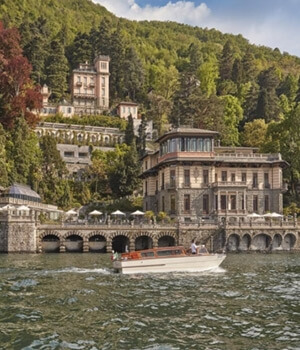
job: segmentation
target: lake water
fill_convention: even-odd
[[[210,273],[122,276],[112,273],[109,255],[89,254],[0,255],[0,349],[145,349],[149,350],[198,349],[220,349],[233,350],[300,349],[300,254],[283,254],[259,254],[229,255],[218,270]]]

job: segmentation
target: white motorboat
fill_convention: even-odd
[[[185,272],[200,272],[215,269],[221,264],[226,257],[225,254],[209,254],[204,246],[198,254],[190,254],[181,246],[176,246],[174,247],[163,247],[137,251],[126,253],[122,253],[121,255],[115,254],[112,257],[114,271],[126,274],[151,273]]]

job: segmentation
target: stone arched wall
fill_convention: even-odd
[[[165,236],[169,236],[173,238],[174,238],[175,244],[176,245],[178,245],[178,237],[176,232],[172,231],[163,231],[165,232],[160,232],[156,235],[153,238],[153,247],[157,247],[158,245],[158,240],[163,237]]]

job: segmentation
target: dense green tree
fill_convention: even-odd
[[[201,47],[199,43],[193,43],[189,46],[188,50],[188,54],[189,60],[190,62],[188,66],[188,70],[190,73],[195,75],[201,64],[203,60],[202,54]]]
[[[21,34],[21,40],[24,54],[32,65],[32,71],[31,76],[34,81],[42,85],[46,79],[46,71],[45,66],[46,60],[49,54],[50,44],[50,29],[47,22],[46,18],[40,17],[33,22],[27,20],[21,24],[19,30]]]
[[[22,116],[15,121],[15,127],[11,130],[6,148],[7,150],[7,157],[9,160],[9,183],[16,182],[30,184],[34,186],[39,177],[39,172],[41,161],[41,152],[38,145],[38,139],[34,132],[30,130],[27,123]]]
[[[136,140],[136,144],[139,157],[145,156],[144,155],[146,151],[146,146],[147,130],[146,132],[147,126],[147,122],[145,114],[142,114],[141,121],[141,122],[138,129],[138,136]]]
[[[232,40],[227,40],[223,48],[222,55],[220,59],[220,78],[223,80],[228,80],[232,78],[232,74],[233,66],[235,58],[235,54]]]
[[[116,147],[116,151],[114,153],[114,161],[110,164],[109,171],[109,180],[113,195],[117,197],[123,197],[132,194],[134,190],[136,190],[140,182],[139,176],[140,170],[140,165],[138,161],[138,156],[136,150],[136,145],[132,144],[131,146],[123,145]]]
[[[123,36],[121,29],[121,25],[118,25],[117,29],[113,33],[111,36],[110,47],[109,56],[110,54],[110,95],[112,99],[123,98],[124,96],[124,83],[126,75],[126,69],[124,61],[125,61],[125,49],[126,49]]]
[[[108,17],[104,17],[101,22],[100,24],[97,32],[92,32],[91,41],[92,47],[93,45],[95,52],[94,50],[95,57],[98,55],[109,55],[110,51],[111,33],[111,22]]]
[[[251,122],[246,123],[244,127],[244,131],[241,134],[241,143],[243,146],[252,147],[256,147],[260,149],[264,144],[265,142],[267,130],[267,124],[266,124],[264,119],[256,119]]]
[[[78,68],[80,63],[88,62],[91,63],[93,62],[93,48],[91,43],[89,39],[89,35],[86,33],[78,33],[75,38],[71,46],[68,47],[66,51],[67,51],[67,55],[71,68],[74,69]]]
[[[134,48],[132,46],[126,50],[124,64],[124,70],[126,67],[126,78],[124,82],[125,95],[127,95],[132,101],[138,100],[141,94],[143,89],[145,73],[144,70],[143,65]]]
[[[134,125],[132,116],[131,113],[128,117],[128,122],[125,131],[125,136],[124,141],[129,147],[134,142],[135,138],[134,129]]]
[[[197,76],[198,75],[200,82],[200,86],[201,90],[205,95],[209,97],[211,95],[216,93],[216,83],[219,76],[218,62],[215,56],[209,56],[209,59],[202,64],[199,68]]]
[[[57,101],[62,99],[65,95],[68,87],[67,82],[67,78],[69,69],[67,60],[65,54],[63,45],[57,40],[53,40],[51,43],[51,52],[48,57],[47,64],[47,83],[50,88],[52,93],[51,98]]]
[[[148,119],[153,121],[154,129],[157,130],[159,136],[167,130],[168,126],[168,116],[170,115],[172,108],[172,102],[168,100],[162,96],[158,95],[151,91],[148,95],[149,104],[149,108],[147,111],[147,117]]]
[[[184,124],[192,126],[194,124],[194,120],[197,114],[198,108],[198,104],[197,100],[199,96],[201,96],[200,82],[195,75],[189,73],[181,74],[180,82],[180,86],[178,90],[174,95],[173,102],[173,106],[170,118],[170,121],[175,125],[180,125]]]
[[[224,118],[225,128],[221,136],[222,144],[229,146],[239,146],[239,137],[238,126],[243,116],[243,111],[238,99],[235,96],[227,95],[220,98],[224,101]]]
[[[280,95],[284,94],[289,100],[291,102],[295,101],[297,95],[298,87],[298,77],[293,75],[290,73],[289,73],[280,84],[277,91],[277,94]]]
[[[258,69],[255,62],[255,58],[253,54],[250,49],[248,49],[243,57],[242,62],[243,82],[245,83],[250,81],[250,82],[254,81],[258,73]]]
[[[238,58],[236,58],[233,65],[232,74],[232,79],[235,83],[239,85],[240,84],[243,82],[243,74],[244,76],[243,70],[243,66],[241,60]]]
[[[57,149],[56,145],[56,141],[51,135],[47,135],[41,137],[39,141],[40,148],[42,153],[42,162],[41,166],[42,176],[43,181],[39,182],[39,191],[45,201],[49,203],[57,203],[61,206],[67,207],[65,199],[63,204],[58,200],[62,197],[61,188],[61,182],[67,173],[66,166],[60,155],[60,153]]]

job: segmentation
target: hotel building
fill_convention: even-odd
[[[94,66],[87,63],[80,64],[78,69],[73,70],[71,84],[71,92],[73,104],[75,111],[74,113],[78,115],[83,114],[100,114],[105,110],[109,110],[109,65],[110,57],[101,55],[94,60]]]
[[[208,218],[216,219],[226,217],[230,220],[246,217],[250,213],[282,212],[282,194],[284,190],[282,175],[282,169],[288,165],[283,161],[280,154],[258,154],[257,149],[237,147],[238,148],[214,146],[218,133],[207,130],[187,128],[178,128],[167,133],[156,140],[159,146],[159,151],[147,154],[143,159],[143,173],[144,211],[151,210],[157,213],[161,211],[165,212],[172,218],[177,218],[181,221],[185,222]]]

